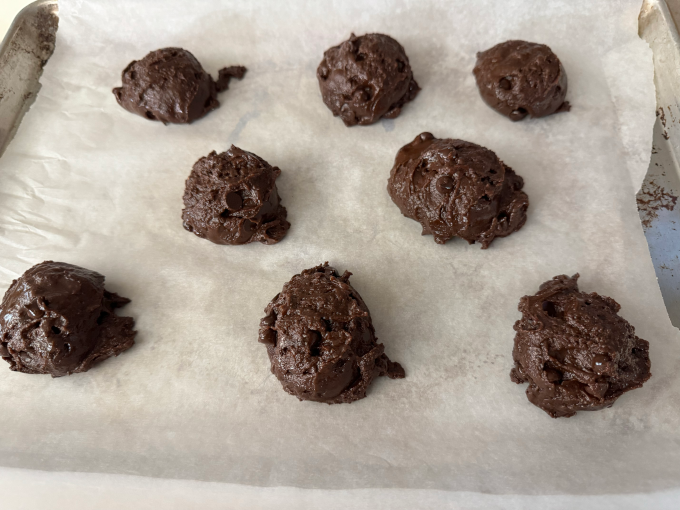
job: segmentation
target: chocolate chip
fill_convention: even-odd
[[[230,211],[238,211],[242,209],[243,204],[243,200],[241,196],[235,192],[231,192],[226,195],[226,202],[227,206]]]
[[[591,367],[596,374],[600,375],[604,373],[607,369],[611,362],[611,358],[604,354],[596,354],[592,360]]]
[[[543,301],[542,306],[543,312],[544,310],[547,314],[547,315],[551,317],[555,317],[557,314],[556,308],[554,303],[550,301]]]
[[[316,357],[320,356],[320,350],[323,339],[320,333],[314,330],[310,330],[310,341],[311,339],[310,348],[310,354],[312,357]]]
[[[277,332],[271,329],[266,329],[265,331],[260,333],[259,338],[259,342],[268,345],[276,345],[277,341]]]
[[[600,382],[596,383],[592,383],[585,387],[585,391],[590,394],[599,399],[603,398],[609,388],[609,384],[605,382]]]
[[[528,111],[526,109],[522,108],[518,108],[518,109],[512,111],[509,116],[511,120],[516,121],[522,120],[524,118],[528,115]]]
[[[509,79],[505,78],[502,78],[499,83],[499,87],[502,89],[506,90],[510,90],[512,87],[512,85]]]
[[[449,193],[453,189],[455,184],[453,179],[447,175],[439,178],[436,183],[436,187],[439,192],[443,194]]]
[[[275,324],[276,319],[275,315],[269,315],[261,319],[261,325],[269,327]]]
[[[243,222],[243,227],[245,232],[247,233],[251,233],[255,231],[256,225],[255,223],[247,219]]]
[[[27,304],[26,303],[25,307],[28,316],[32,318],[38,318],[43,316],[44,314],[43,310],[40,309],[38,304],[35,302],[31,302]]]
[[[544,370],[546,378],[549,382],[554,383],[562,380],[563,375],[560,371],[550,368],[545,368]]]

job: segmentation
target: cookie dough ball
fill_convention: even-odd
[[[219,78],[216,83],[191,53],[181,48],[163,48],[149,53],[141,61],[132,61],[122,73],[122,87],[114,88],[113,93],[120,105],[127,110],[148,119],[161,121],[165,124],[172,123],[181,124],[190,123],[202,117],[212,110],[218,107],[217,93],[227,89],[230,78],[242,78],[246,71],[246,67],[238,66],[224,68],[219,71]]]
[[[521,299],[518,307],[523,316],[514,326],[516,333],[513,352],[515,367],[511,372],[511,380],[517,384],[529,382],[526,392],[529,401],[555,418],[573,416],[578,410],[597,410],[612,406],[618,397],[630,390],[641,387],[650,377],[649,342],[636,337],[634,327],[617,314],[621,306],[609,297],[578,291],[577,274],[570,278],[565,275],[558,276],[540,286],[538,293]]]
[[[391,362],[384,353],[384,346],[377,341],[368,308],[358,293],[349,283],[350,273],[346,271],[342,276],[326,263],[294,276],[265,309],[266,316],[260,322],[259,341],[266,345],[271,364],[271,371],[281,382],[285,391],[301,400],[309,400],[328,403],[350,403],[365,397],[367,389],[375,377],[386,375],[391,378],[402,378],[406,375],[400,364]]]
[[[532,117],[542,117],[558,112],[569,111],[570,105],[565,100],[567,89],[567,78],[566,73],[559,59],[546,45],[517,40],[511,40],[497,45],[486,51],[478,53],[476,65],[473,71],[482,99],[492,108],[514,121],[520,120],[528,115]]]
[[[349,40],[327,50],[317,70],[317,75],[323,100],[334,116],[340,116],[346,126],[352,126],[357,124],[366,125],[377,122],[381,117],[394,118],[399,115],[404,104],[414,99],[420,89],[413,77],[411,66],[402,46],[391,37],[381,34],[368,34],[358,37],[352,34]]]
[[[29,269],[19,279],[14,280],[5,294],[0,309],[0,356],[9,363],[11,370],[32,374],[49,374],[56,377],[87,371],[96,363],[129,349],[135,342],[134,320],[129,317],[118,317],[113,310],[131,301],[104,289],[104,276],[96,272],[66,263],[45,261]]]
[[[266,244],[276,244],[287,234],[290,224],[287,220],[287,209],[281,205],[275,181],[282,171],[278,167],[273,167],[260,157],[232,145],[228,151],[218,154],[214,151],[196,162],[187,180],[183,199],[185,207],[182,214],[184,228],[198,236],[218,244],[240,245],[257,241]]]
[[[456,235],[471,243],[480,242],[484,250],[497,237],[504,237],[520,229],[525,223],[529,197],[522,191],[523,179],[501,161],[494,152],[473,143],[452,139],[438,139],[428,132],[419,135],[410,143],[401,148],[397,154],[388,182],[388,193],[403,215],[419,222],[422,226],[422,235],[433,235],[436,243],[443,244]]]

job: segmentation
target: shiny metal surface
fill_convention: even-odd
[[[657,119],[654,127],[652,155],[648,171],[641,189],[638,193],[638,208],[658,281],[671,321],[675,327],[680,327],[680,206],[677,202],[680,195],[680,107],[677,102],[680,97],[680,37],[674,20],[680,20],[680,0],[645,0],[639,18],[639,34],[652,48],[654,56],[655,81],[657,101]]]
[[[58,8],[56,0],[39,0],[25,7],[16,17],[0,46],[0,156],[12,139],[24,114],[30,107],[40,88],[39,79],[45,64],[54,51],[55,41],[58,22]]]

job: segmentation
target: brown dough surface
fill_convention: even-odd
[[[209,240],[217,244],[228,244],[235,245],[257,242],[272,244],[278,243],[287,234],[290,224],[286,219],[288,210],[281,205],[275,181],[282,171],[278,168],[270,165],[260,157],[232,145],[228,151],[218,154],[214,151],[196,162],[187,180],[183,199],[185,207],[182,214],[184,228],[198,236]]]
[[[327,50],[317,70],[317,75],[323,100],[334,116],[340,116],[346,126],[373,124],[382,117],[394,118],[399,115],[404,104],[414,99],[420,89],[413,77],[410,64],[403,47],[391,37],[381,34],[368,34],[358,37],[352,34],[349,40]]]
[[[422,235],[433,235],[436,243],[442,244],[457,235],[470,243],[481,242],[483,250],[497,237],[504,237],[518,230],[524,225],[529,201],[526,194],[522,191],[523,179],[507,166],[491,151],[476,144],[454,139],[437,139],[430,133],[424,132],[398,151],[388,182],[388,193],[403,215],[419,222],[422,226]]]
[[[133,346],[135,334],[133,318],[127,317],[118,317],[113,310],[131,301],[104,289],[104,275],[70,264],[47,261],[28,269],[19,279],[13,281],[6,293],[0,306],[0,356],[9,363],[11,370],[32,374],[49,374],[56,377],[87,371],[97,362],[119,354]]]
[[[266,345],[271,364],[271,371],[281,382],[285,391],[301,400],[309,400],[328,403],[350,403],[365,397],[367,389],[375,377],[386,375],[391,378],[402,378],[406,375],[400,364],[391,362],[384,352],[384,346],[377,341],[368,308],[358,293],[349,283],[351,273],[346,271],[341,277],[334,268],[325,263],[294,276],[265,309],[266,316],[260,322],[259,341]]]
[[[478,53],[476,65],[473,71],[482,99],[492,108],[514,121],[520,120],[528,115],[532,117],[542,117],[558,112],[569,111],[570,105],[565,100],[567,92],[567,76],[561,62],[548,46],[519,40],[511,40],[499,44],[483,52]]]
[[[552,417],[569,417],[581,410],[597,410],[611,406],[623,393],[642,386],[650,377],[649,342],[636,337],[634,327],[617,314],[621,306],[611,298],[593,293],[587,294],[578,290],[577,274],[572,277],[562,275],[542,284],[535,295],[522,297],[518,307],[523,316],[514,326],[516,333],[513,352],[515,367],[511,372],[511,380],[516,383],[529,383],[526,393],[530,402],[542,409]]]
[[[127,110],[150,120],[157,120],[166,124],[170,123],[181,124],[190,123],[202,117],[212,110],[218,107],[217,93],[227,89],[230,78],[234,77],[241,79],[246,71],[245,67],[237,66],[220,69],[217,83],[204,69],[193,54],[181,48],[164,48],[150,52],[140,61],[132,61],[122,72],[122,87],[114,88],[113,92],[119,104]]]

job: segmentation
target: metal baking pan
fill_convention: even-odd
[[[644,0],[639,19],[639,34],[653,49],[657,102],[657,119],[654,127],[652,155],[649,169],[637,198],[640,216],[661,291],[673,326],[680,327],[680,205],[676,203],[680,194],[680,108],[676,100],[680,95],[680,38],[675,20],[680,21],[680,0]],[[44,66],[54,49],[58,20],[57,0],[38,0],[25,8],[18,14],[0,46],[0,157],[11,140],[25,113],[30,107],[40,88],[39,80]]]
[[[0,45],[0,157],[13,137],[26,111],[30,108],[40,88],[39,80],[44,66],[54,51],[58,19],[58,8],[56,0],[39,0],[27,6],[16,17]]]
[[[651,46],[654,61],[657,113],[657,118],[654,126],[652,154],[648,171],[640,191],[637,195],[638,209],[661,291],[672,323],[675,327],[680,327],[680,207],[677,203],[680,192],[680,108],[676,99],[680,97],[680,38],[676,23],[680,21],[680,0],[644,0],[639,19],[639,35]]]

